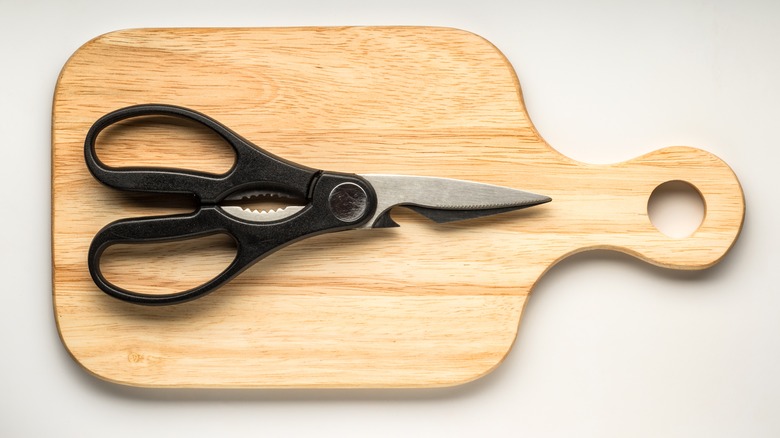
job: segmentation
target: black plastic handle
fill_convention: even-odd
[[[231,231],[229,221],[225,221],[221,212],[212,206],[200,209],[192,214],[118,220],[106,226],[95,235],[90,246],[88,256],[88,267],[93,280],[98,287],[110,296],[132,303],[151,305],[167,305],[192,300],[218,287],[240,273],[242,266],[246,266],[246,249],[241,247],[235,232]],[[212,279],[192,289],[168,294],[146,294],[127,290],[108,281],[102,273],[100,264],[103,253],[109,247],[116,244],[137,244],[192,239],[225,232],[236,241],[237,247],[236,256],[228,267]]]
[[[108,295],[131,303],[147,305],[165,305],[181,303],[198,298],[217,289],[266,256],[300,239],[328,232],[334,232],[358,227],[367,221],[376,209],[376,195],[369,183],[355,175],[323,172],[314,184],[311,203],[293,216],[274,222],[251,222],[230,215],[216,205],[208,205],[191,214],[119,220],[106,226],[96,234],[89,248],[88,257],[89,270],[95,284]],[[146,294],[128,290],[109,282],[101,272],[100,263],[104,251],[112,245],[123,243],[135,243],[139,244],[197,238],[219,233],[230,235],[236,243],[237,250],[235,258],[227,268],[210,280],[194,288],[169,294]],[[364,212],[358,216],[347,217],[331,207],[331,196],[337,187],[347,183],[361,187],[367,195],[367,203]]]
[[[87,166],[94,177],[106,185],[123,190],[160,193],[187,193],[195,195],[204,204],[218,203],[231,193],[240,190],[248,189],[253,186],[274,188],[294,197],[307,198],[311,183],[318,171],[283,159],[261,149],[212,118],[193,110],[177,106],[160,104],[143,104],[120,109],[107,114],[96,121],[88,132],[85,141],[85,159]],[[96,143],[98,136],[105,128],[127,119],[154,115],[171,117],[193,121],[207,127],[226,141],[236,153],[236,159],[231,169],[221,175],[212,175],[204,172],[158,167],[128,167],[116,168],[105,165],[97,156]]]
[[[121,190],[162,193],[190,193],[199,198],[201,204],[198,210],[190,214],[118,220],[106,226],[96,234],[89,248],[88,263],[90,273],[96,285],[109,295],[128,302],[147,305],[164,305],[186,302],[212,292],[261,259],[281,248],[303,238],[327,232],[335,232],[360,226],[370,218],[376,208],[376,194],[368,182],[357,175],[323,172],[295,164],[264,151],[209,117],[189,109],[172,105],[149,104],[128,107],[110,113],[100,118],[90,129],[85,140],[85,158],[88,168],[95,178],[107,185]],[[166,168],[136,167],[112,168],[101,162],[96,154],[95,145],[99,133],[107,127],[122,120],[149,115],[171,116],[191,120],[207,127],[224,139],[236,151],[236,162],[227,173],[215,176],[202,172]],[[228,234],[236,243],[236,256],[228,267],[212,279],[192,289],[162,295],[134,292],[110,283],[101,272],[100,263],[104,250],[113,245],[123,243],[139,244],[197,238],[218,233]],[[255,222],[231,216],[217,204],[233,192],[252,188],[268,189],[310,200],[308,205],[293,216],[273,222]],[[363,195],[365,203],[360,205],[360,214],[354,215],[351,209],[343,210],[355,190]]]

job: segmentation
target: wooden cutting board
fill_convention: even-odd
[[[375,28],[197,29],[146,29],[119,31],[98,37],[81,47],[64,66],[55,91],[52,134],[53,290],[56,321],[63,343],[77,362],[98,377],[123,384],[162,387],[424,387],[454,385],[476,379],[498,366],[513,344],[526,300],[538,278],[563,257],[590,249],[613,249],[671,269],[703,269],[719,261],[739,235],[745,209],[739,182],[727,165],[708,152],[688,147],[671,147],[613,165],[590,165],[571,160],[552,149],[535,130],[524,107],[517,77],[505,57],[492,44],[473,34],[454,29],[417,27]],[[88,244],[99,229],[115,219],[180,211],[184,206],[148,196],[133,196],[102,186],[87,173],[82,146],[88,128],[101,115],[124,106],[142,103],[167,103],[189,107],[208,114],[270,152],[314,168],[359,173],[393,173],[453,177],[513,187],[553,197],[552,203],[513,213],[442,226],[399,208],[393,215],[401,228],[340,233],[304,240],[270,256],[215,293],[186,304],[152,309],[121,302],[104,295],[91,281],[86,264]],[[208,237],[205,241],[160,245],[151,251],[122,247],[108,258],[104,269],[114,282],[153,292],[189,284],[224,267],[232,254],[223,240]],[[138,148],[120,128],[98,152],[109,165],[171,165],[213,171],[227,170],[233,157],[204,132],[175,125],[171,135],[160,135],[165,126],[134,130],[144,147]],[[684,180],[699,190],[707,209],[702,225],[688,238],[669,238],[657,230],[647,218],[648,197],[662,182]]]

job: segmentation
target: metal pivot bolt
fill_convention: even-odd
[[[368,205],[368,196],[365,190],[357,184],[349,182],[345,182],[338,185],[331,190],[329,197],[329,207],[334,216],[341,221],[347,223],[353,222],[363,217],[367,211]]]

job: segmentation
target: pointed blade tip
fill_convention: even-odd
[[[547,203],[552,202],[552,198],[548,196],[542,195],[535,195],[537,198],[532,201],[529,206],[532,206],[539,205]]]

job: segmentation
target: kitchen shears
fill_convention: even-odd
[[[146,305],[165,305],[186,302],[200,297],[220,287],[264,257],[298,240],[324,233],[363,228],[385,228],[398,226],[389,215],[393,206],[404,206],[438,223],[481,217],[525,208],[551,201],[549,197],[509,188],[475,182],[436,177],[374,174],[359,175],[319,170],[300,165],[276,156],[258,147],[210,117],[188,108],[159,104],[145,104],[123,108],[104,115],[93,124],[85,138],[85,158],[88,169],[97,180],[110,187],[126,191],[192,195],[198,200],[198,207],[193,213],[124,219],[107,224],[93,237],[88,254],[88,265],[93,281],[106,294],[125,301]],[[96,141],[102,130],[123,120],[147,116],[165,116],[189,120],[209,128],[231,146],[236,156],[234,164],[226,173],[218,175],[197,171],[159,167],[109,167],[99,159],[96,152]],[[228,234],[236,243],[236,255],[228,267],[209,281],[188,290],[166,294],[144,294],[124,289],[108,281],[100,270],[100,258],[109,246],[121,243],[147,243],[196,238],[219,233]],[[249,197],[268,194],[305,200],[306,205],[292,205],[276,211],[262,212],[248,210],[239,205],[227,205]]]

